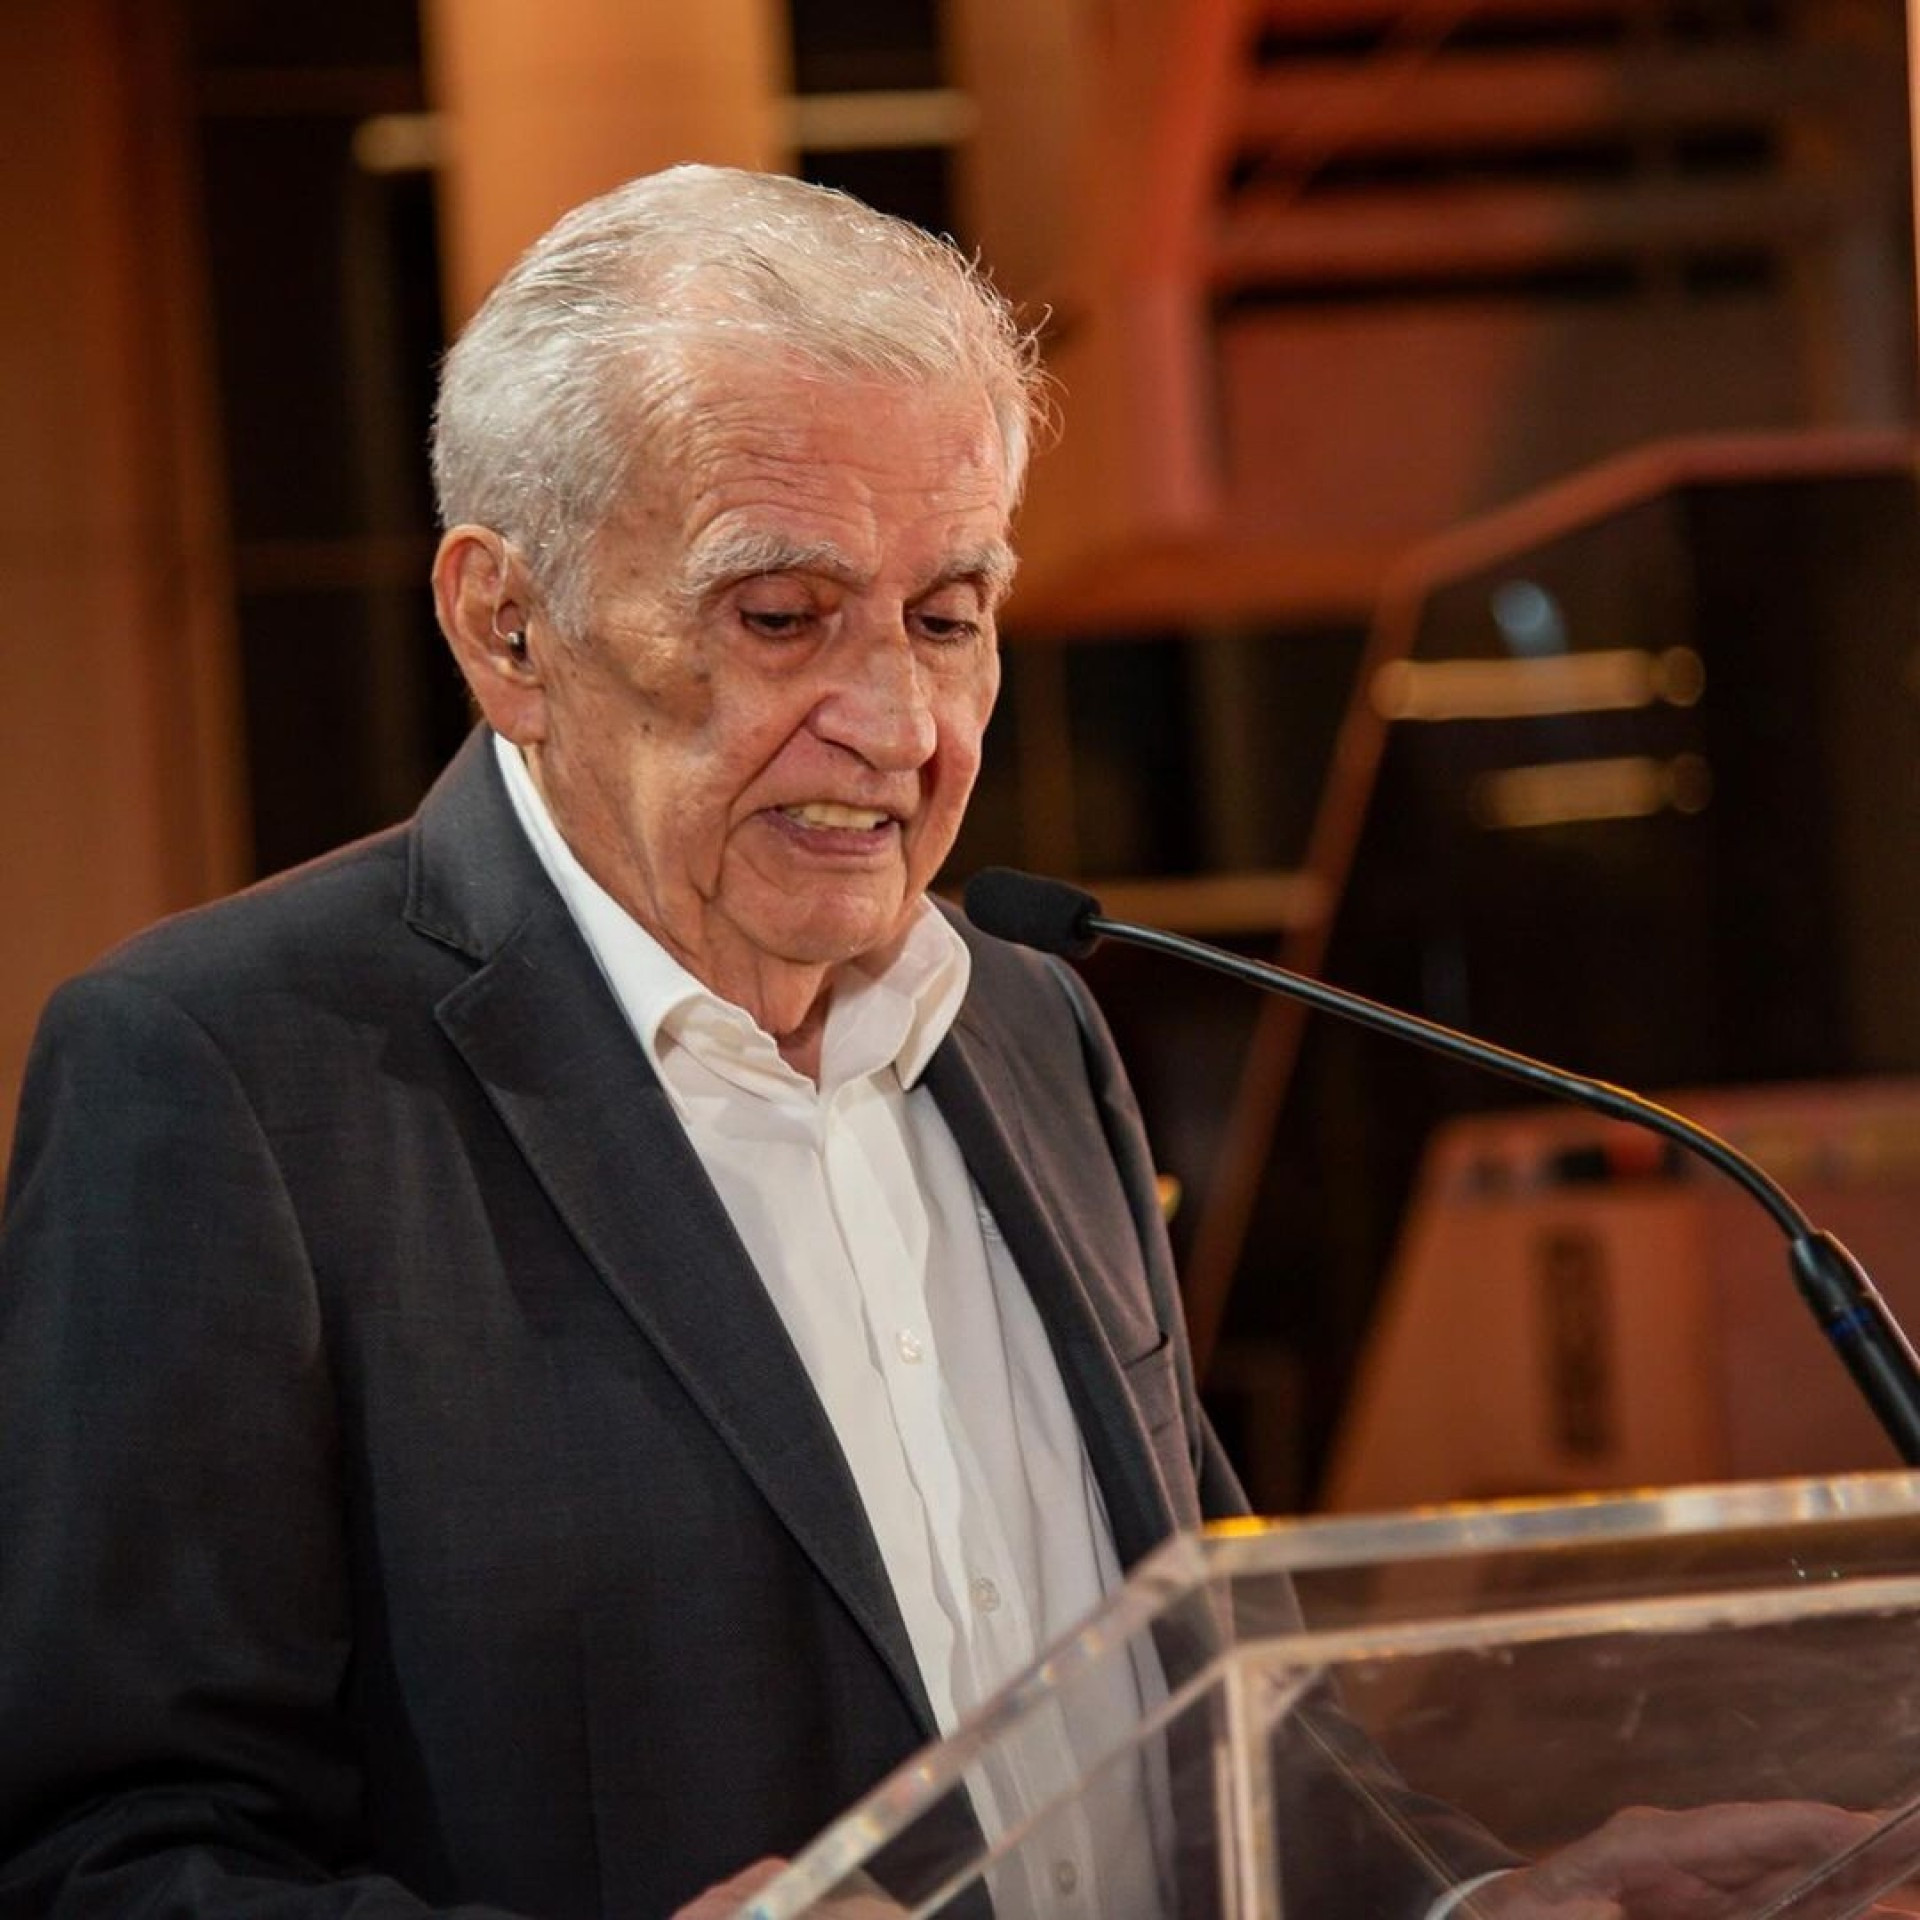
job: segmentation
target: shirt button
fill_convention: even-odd
[[[989,1578],[982,1576],[974,1579],[971,1584],[971,1592],[974,1603],[981,1612],[990,1613],[998,1610],[1001,1604],[1001,1596],[997,1585]]]
[[[923,1360],[925,1350],[922,1342],[916,1334],[909,1330],[901,1330],[897,1336],[897,1350],[902,1361],[909,1365],[917,1365]]]
[[[1079,1874],[1075,1863],[1069,1859],[1062,1858],[1055,1861],[1052,1871],[1052,1878],[1057,1891],[1062,1897],[1070,1897],[1078,1890]]]

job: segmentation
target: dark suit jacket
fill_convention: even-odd
[[[142,936],[55,997],[29,1067],[0,1252],[0,1912],[395,1916],[464,1901],[550,1916],[659,1914],[758,1855],[795,1849],[936,1729],[849,1473],[784,1330],[587,950],[517,827],[485,741],[476,735],[409,825]],[[1126,1561],[1240,1496],[1199,1415],[1138,1117],[1099,1019],[1065,969],[968,931],[975,984],[928,1081],[1039,1305]]]

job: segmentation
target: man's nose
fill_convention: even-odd
[[[916,770],[932,757],[936,743],[935,722],[922,665],[905,630],[897,627],[893,632],[877,635],[836,664],[834,680],[814,709],[814,729],[823,738],[850,751],[880,771]]]

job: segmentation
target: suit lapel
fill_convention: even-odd
[[[650,1341],[812,1563],[866,1633],[930,1735],[933,1718],[883,1564],[839,1446],[774,1307],[619,1008],[518,826],[492,764],[475,764],[472,743],[421,812],[410,919],[428,936],[485,953],[481,965],[436,1009],[441,1028],[466,1060],[572,1236],[642,1335]]]
[[[1103,1291],[1104,1319],[1081,1276],[1104,1272],[1102,1253],[1088,1238],[1115,1215],[1112,1207],[1090,1199],[1082,1206],[1075,1152],[1055,1139],[1035,1137],[1023,1124],[1026,1108],[1016,1056],[971,999],[927,1070],[926,1080],[1012,1253],[1045,1325],[1103,1496],[1121,1561],[1127,1567],[1165,1540],[1176,1526],[1149,1443],[1125,1383],[1122,1361],[1154,1344],[1159,1332],[1141,1305],[1117,1289]],[[1125,1347],[1118,1354],[1109,1322],[1118,1322]]]

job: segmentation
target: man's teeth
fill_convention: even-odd
[[[892,817],[884,811],[823,802],[813,802],[781,809],[787,816],[808,827],[831,829],[872,830],[885,824]]]

